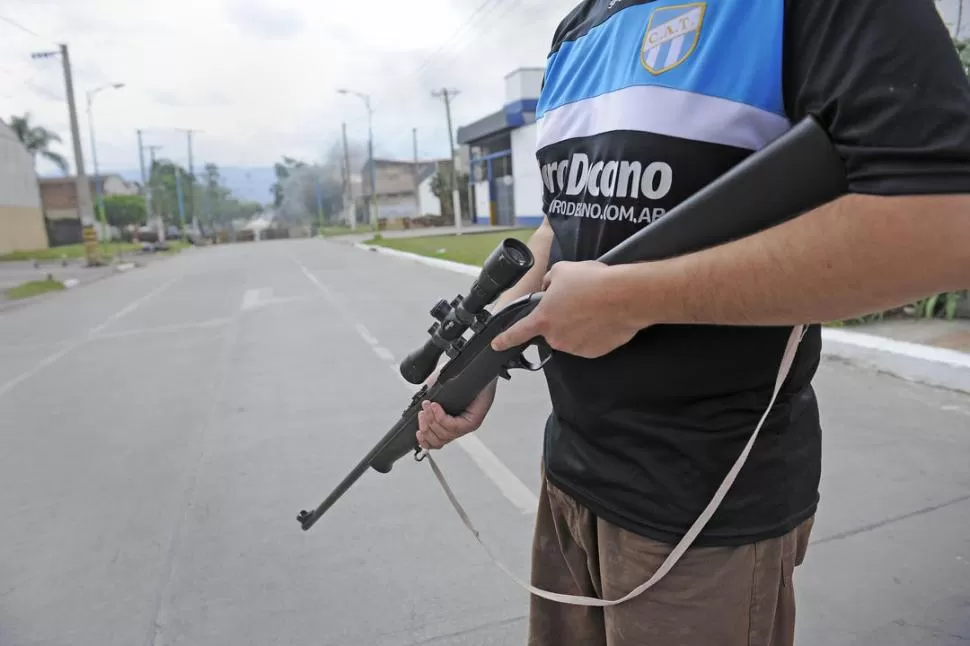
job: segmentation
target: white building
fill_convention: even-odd
[[[374,159],[377,204],[380,218],[390,224],[430,216],[439,216],[443,215],[440,200],[432,195],[431,186],[436,174],[450,172],[450,160],[410,161]],[[366,215],[370,206],[371,187],[370,182],[370,160],[363,165],[360,176],[362,180],[359,194],[360,200],[358,212],[365,214],[364,219],[358,218],[358,223],[369,222],[370,217]]]
[[[48,247],[48,238],[45,225],[37,176],[34,169],[33,158],[14,133],[7,125],[0,121],[0,254],[16,251],[31,251]]]
[[[544,72],[543,68],[520,68],[507,75],[504,103],[500,109],[470,124],[458,128],[457,141],[462,147],[461,157],[468,161],[475,223],[502,226],[538,226],[542,220],[542,182],[535,156],[536,136],[535,111]]]

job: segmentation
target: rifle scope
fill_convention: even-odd
[[[428,331],[430,337],[423,346],[409,354],[400,364],[400,374],[411,384],[422,384],[434,371],[443,352],[454,358],[464,345],[463,333],[470,327],[477,333],[490,317],[484,308],[491,303],[504,291],[520,280],[534,265],[534,256],[526,244],[516,238],[506,238],[486,259],[479,275],[465,296],[458,295],[450,303],[442,298],[431,310],[430,315],[437,320]]]

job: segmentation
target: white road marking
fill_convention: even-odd
[[[231,323],[233,318],[225,317],[196,322],[182,323],[160,326],[127,330],[111,333],[94,335],[91,340],[93,341],[108,340],[132,336],[136,336],[148,334],[172,332],[193,329],[198,329],[220,327]]]
[[[239,309],[242,311],[247,311],[255,309],[260,306],[261,296],[261,292],[268,288],[259,288],[255,289],[249,289],[244,292],[243,299]]]
[[[371,335],[367,329],[361,324],[356,324],[356,328],[360,336],[367,342],[373,346],[379,345],[377,339]]]
[[[941,410],[949,412],[958,412],[966,415],[970,415],[970,409],[964,408],[960,406],[954,405],[945,405],[941,407]]]
[[[84,343],[88,339],[84,339],[74,342],[57,352],[45,358],[28,370],[18,375],[11,380],[0,386],[0,398],[21,383],[32,377],[48,366],[54,363],[74,349]]]
[[[524,514],[534,514],[538,505],[538,498],[476,435],[470,434],[454,442],[466,452],[487,477],[494,483],[506,498]],[[378,340],[361,324],[353,322],[353,326],[360,336],[389,367],[412,396],[418,388],[406,381],[401,375],[391,352],[379,344]],[[341,316],[347,320],[347,316],[331,291],[324,285],[304,266],[292,257],[293,262],[298,265],[306,276],[337,309],[341,312]]]
[[[88,338],[89,338],[99,333],[110,324],[116,322],[133,312],[146,302],[166,290],[180,278],[176,277],[164,283],[157,288],[140,297],[121,310],[113,314],[105,321],[88,332]]]
[[[62,347],[70,343],[70,341],[61,341],[59,342],[38,343],[28,344],[20,344],[0,346],[0,354],[11,354],[30,351]]]
[[[140,297],[125,307],[113,314],[100,324],[88,331],[86,335],[69,343],[66,347],[46,357],[32,367],[0,386],[0,398],[17,386],[40,372],[45,368],[53,364],[75,349],[91,341],[104,329],[109,325],[121,319],[134,311],[143,304],[172,285],[179,278],[174,278],[148,293]]]
[[[393,363],[394,359],[393,355],[390,351],[385,348],[381,346],[374,346],[373,348],[376,354],[385,361]]]
[[[260,288],[245,290],[242,302],[240,306],[240,311],[245,312],[260,309],[270,305],[274,305],[298,301],[307,299],[303,297],[273,298],[273,291],[271,287]]]
[[[537,496],[510,470],[497,457],[475,434],[469,434],[457,440],[457,443],[495,483],[506,497],[525,514],[532,514],[536,512],[538,505]]]
[[[294,259],[294,262],[300,267],[304,274],[318,289],[328,301],[337,306],[338,304],[332,292],[307,268]],[[343,311],[338,306],[338,310],[343,316]]]

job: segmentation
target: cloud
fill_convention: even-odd
[[[136,130],[143,129],[145,142],[163,146],[184,164],[184,135],[174,128],[196,128],[195,161],[238,166],[270,165],[284,154],[317,161],[340,136],[344,121],[351,141],[365,142],[368,116],[361,99],[336,93],[342,86],[372,96],[375,149],[380,156],[411,158],[413,128],[417,128],[421,157],[447,156],[444,104],[430,93],[445,86],[461,90],[452,105],[454,128],[497,110],[504,103],[504,76],[517,67],[542,65],[556,24],[574,6],[574,0],[324,0],[170,0],[164,3],[111,0],[6,0],[1,12],[42,35],[38,38],[0,22],[0,115],[30,111],[38,122],[58,131],[69,142],[63,80],[57,61],[31,61],[30,52],[69,43],[85,153],[89,157],[85,92],[108,83],[123,82],[126,88],[98,93],[93,103],[101,168],[138,168]]]
[[[226,4],[226,14],[246,35],[261,39],[274,40],[280,40],[295,37],[304,29],[304,23],[302,15],[295,5],[285,6],[285,2],[267,2],[263,0],[228,0]]]

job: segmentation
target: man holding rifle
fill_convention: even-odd
[[[556,353],[545,369],[553,408],[545,429],[542,484],[533,548],[532,585],[559,593],[616,599],[650,578],[704,507],[741,451],[768,404],[790,327],[811,323],[789,374],[739,477],[691,549],[659,584],[627,603],[603,610],[531,598],[529,646],[789,646],[794,640],[793,570],[803,560],[819,498],[821,435],[818,405],[811,383],[820,359],[820,323],[883,310],[935,293],[970,288],[970,86],[941,18],[930,0],[707,0],[584,0],[560,23],[553,40],[537,112],[537,157],[544,186],[545,221],[528,242],[537,260],[532,271],[498,301],[497,308],[534,290],[546,292],[535,311],[494,340],[497,351],[542,336]],[[779,136],[808,114],[818,118],[846,163],[850,194],[781,225],[734,242],[669,260],[609,267],[593,260]],[[462,415],[452,417],[427,401],[419,417],[418,443],[436,449],[480,426],[495,397],[493,382]],[[741,205],[723,204],[726,219]]]

